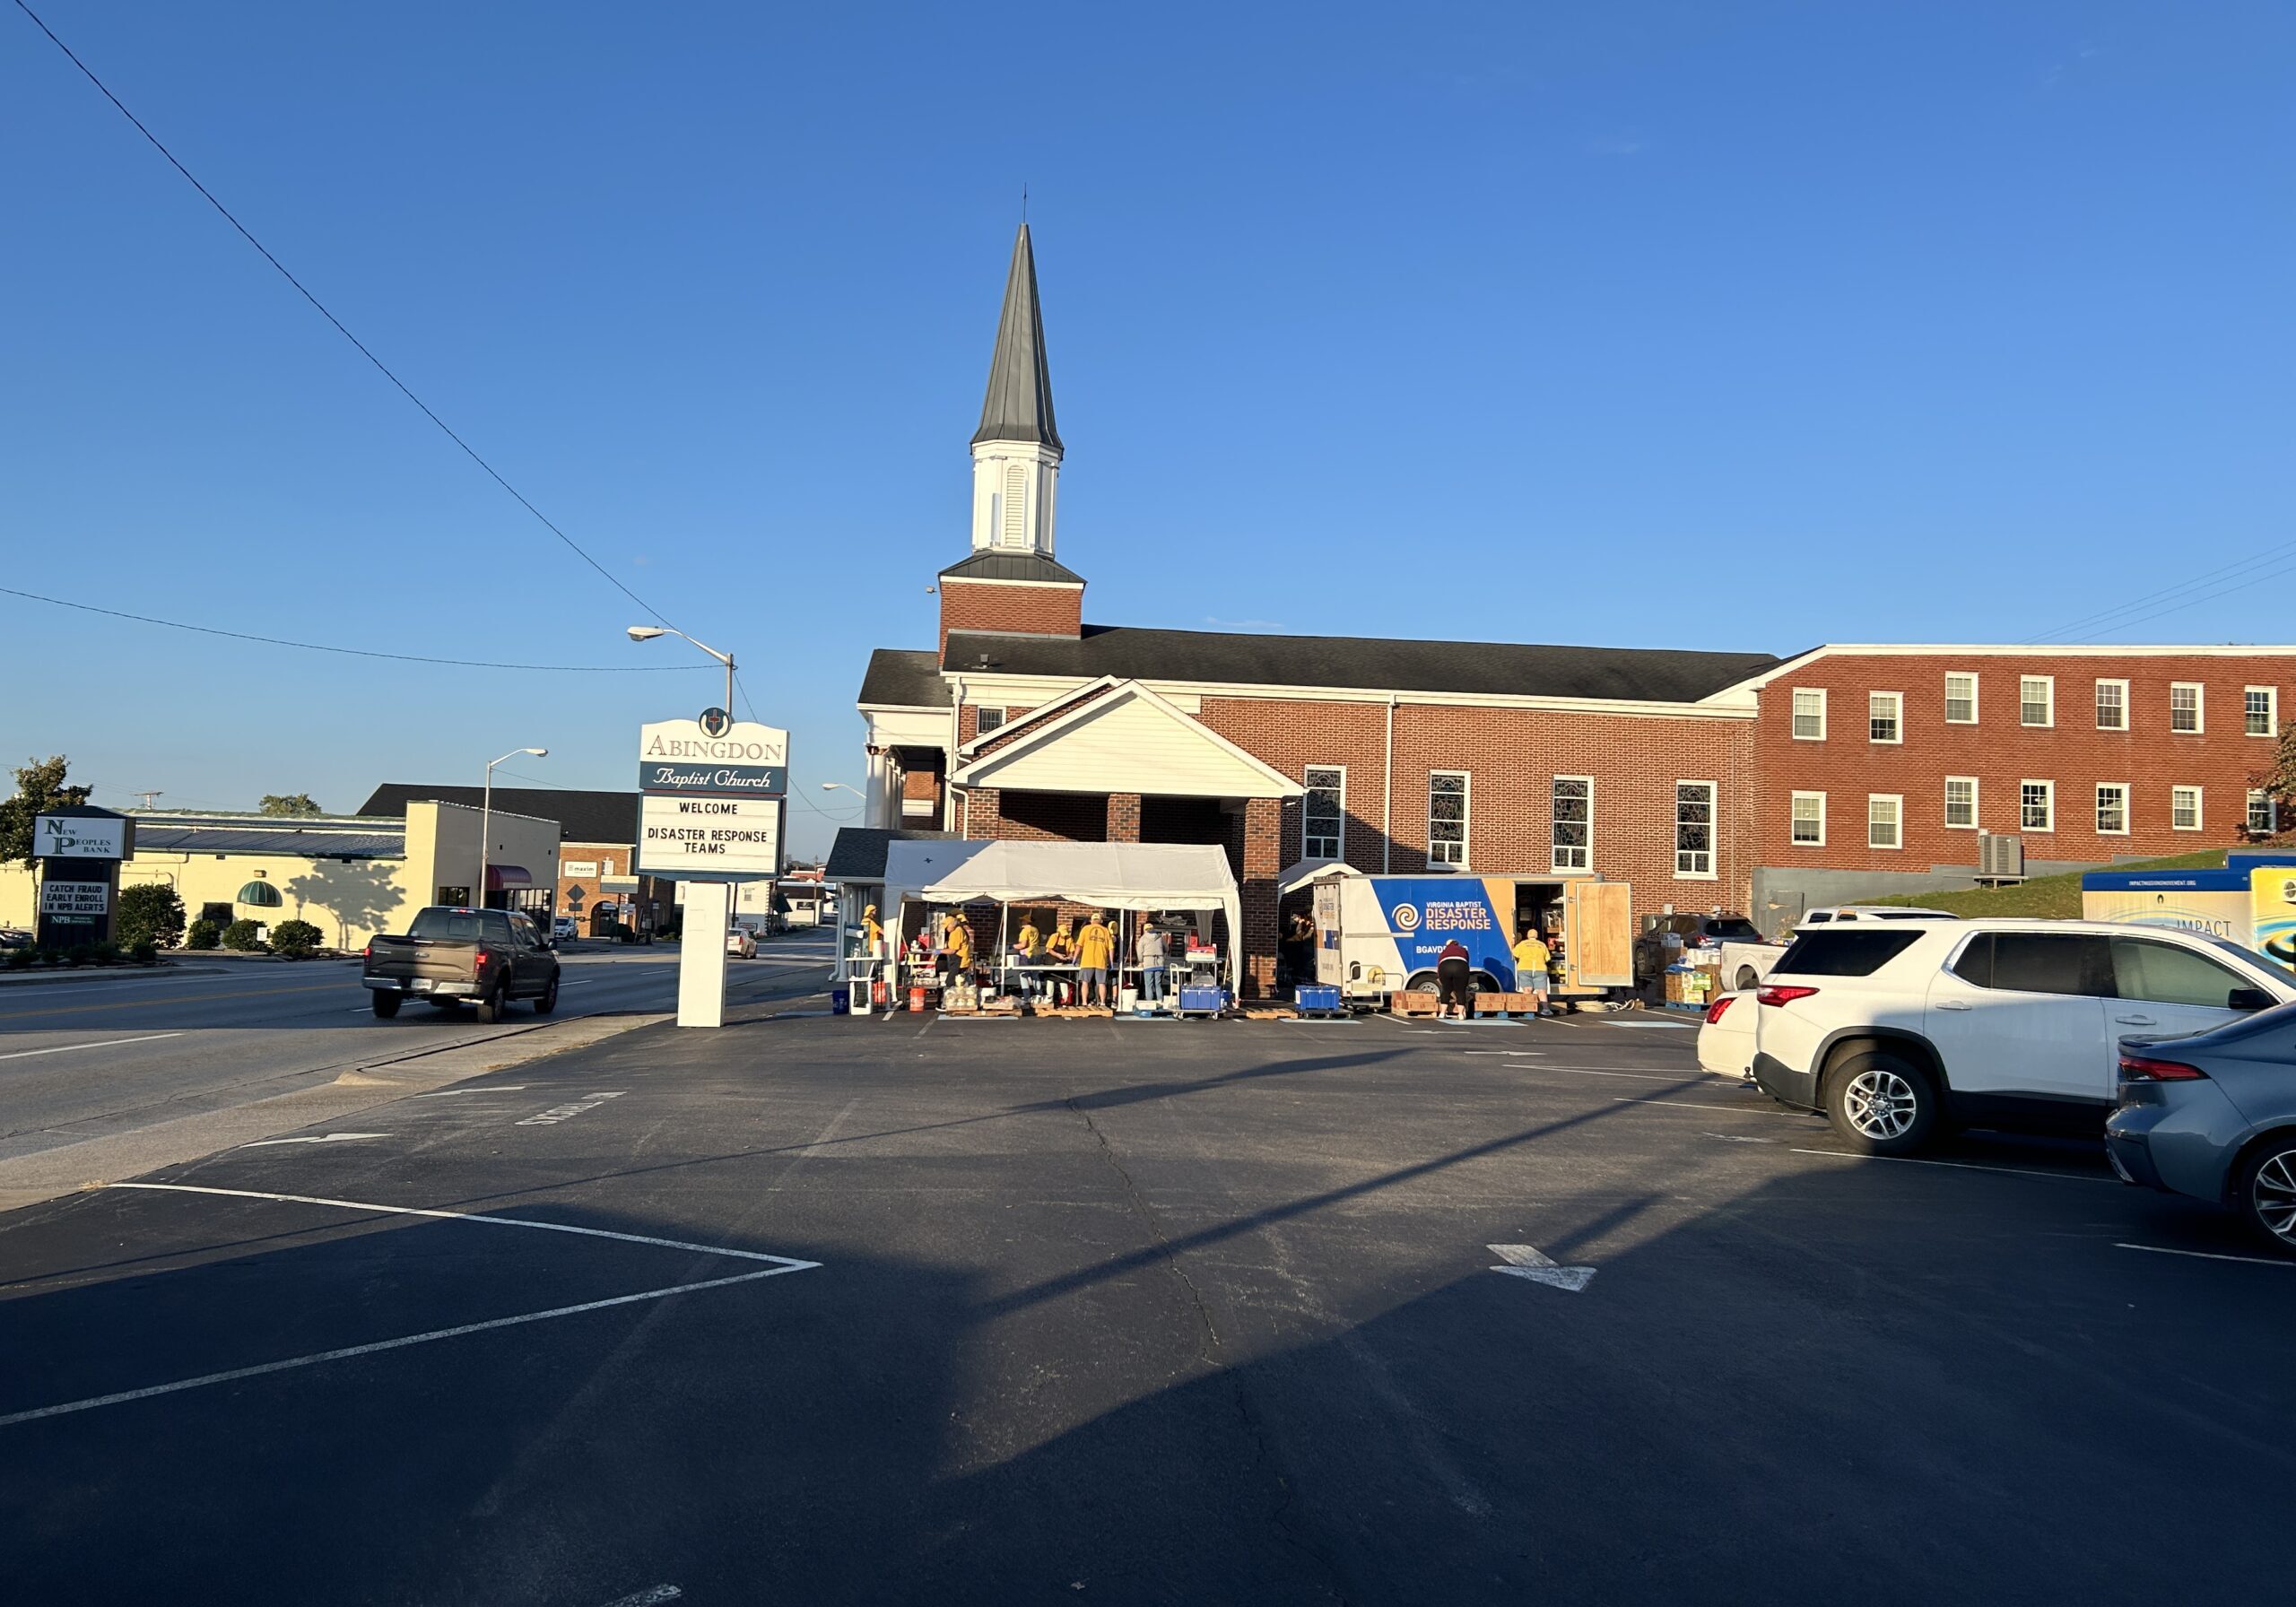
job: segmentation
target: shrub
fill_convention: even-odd
[[[218,945],[222,929],[221,924],[204,917],[192,923],[186,933],[185,943],[187,948],[196,951],[214,950]]]
[[[8,951],[5,957],[4,963],[8,969],[27,969],[40,957],[39,951],[30,945]]]
[[[130,958],[138,965],[150,965],[156,962],[158,956],[158,946],[148,937],[137,941],[132,944],[129,951]]]
[[[65,964],[74,968],[93,963],[96,951],[91,944],[77,944],[65,951],[63,958]]]
[[[300,920],[287,920],[273,927],[270,938],[270,947],[274,952],[291,960],[305,958],[321,945],[322,934],[315,925]]]
[[[254,951],[261,946],[259,938],[257,923],[250,919],[240,918],[233,921],[222,930],[220,940],[222,948],[237,951]]]
[[[182,942],[186,923],[185,906],[173,888],[164,883],[143,883],[123,889],[118,896],[115,930],[117,942],[129,948],[147,941],[155,946],[174,947]]]
[[[107,941],[94,946],[90,953],[92,962],[100,968],[118,964],[122,959],[121,951],[117,943]]]

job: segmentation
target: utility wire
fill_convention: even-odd
[[[2271,576],[2247,573],[2285,560],[2296,551],[2296,542],[2288,542],[2193,577],[2179,584],[2091,614],[2027,640],[2039,643],[2085,630],[2119,630],[2225,594],[2222,591],[2212,592],[2206,596],[2194,596],[2134,619],[2118,617],[2135,613],[2155,604],[2163,604],[2231,576],[2242,577],[2230,590]],[[2273,570],[2272,575],[2286,572],[2284,568]]]
[[[385,652],[306,642],[187,623],[74,602],[0,586],[0,594],[66,609],[186,631],[291,648],[373,659],[497,670],[601,673],[690,673],[709,667],[700,665],[599,665],[528,664],[462,659]]]
[[[363,357],[478,466],[575,554],[658,622],[668,625],[666,616],[635,593],[529,500],[387,367],[257,239],[113,92],[23,0],[13,0],[18,8],[246,241]]]
[[[842,812],[827,811],[813,801],[804,791],[792,787],[789,795],[795,797],[815,813],[833,821],[845,822],[857,819],[860,812],[859,807]],[[760,723],[754,706],[737,672],[735,677],[735,692],[752,723]]]

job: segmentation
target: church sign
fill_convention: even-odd
[[[683,720],[649,723],[642,727],[639,786],[643,794],[778,799],[786,794],[787,773],[787,733],[752,722],[719,721]]]

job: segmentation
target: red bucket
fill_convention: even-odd
[[[920,986],[910,988],[909,995],[909,1009],[911,1013],[922,1013],[926,1008],[926,990]]]

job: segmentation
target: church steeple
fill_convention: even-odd
[[[973,436],[974,482],[972,550],[1051,558],[1054,552],[1054,504],[1057,473],[1064,450],[1056,425],[1030,230],[1022,222],[1014,245],[979,426]]]
[[[1038,443],[1059,452],[1063,447],[1056,426],[1031,238],[1026,222],[1019,227],[1006,285],[981,420],[971,442],[976,446],[991,441]]]

